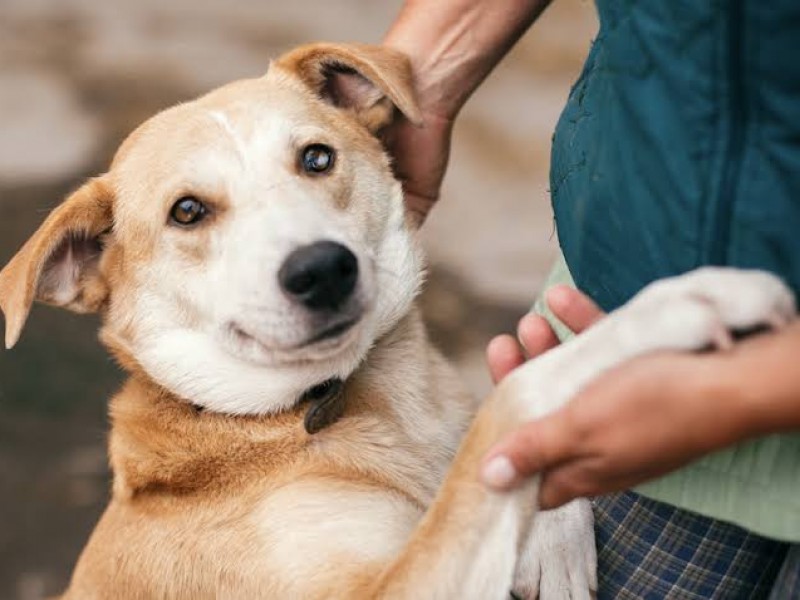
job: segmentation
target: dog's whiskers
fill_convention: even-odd
[[[394,271],[380,265],[376,265],[375,268],[377,272],[385,274],[390,276],[396,279],[400,279],[401,276],[399,272]]]

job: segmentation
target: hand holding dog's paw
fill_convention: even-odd
[[[566,405],[527,423],[506,437],[489,452],[485,467],[502,455],[507,467],[500,482],[483,478],[489,487],[510,488],[537,472],[544,472],[539,495],[540,506],[550,509],[575,498],[623,490],[673,470],[707,453],[770,430],[781,420],[767,416],[775,412],[749,400],[742,377],[759,354],[748,351],[758,339],[738,345],[736,351],[703,355],[662,353],[656,351],[695,350],[730,342],[730,330],[745,330],[760,326],[783,329],[796,315],[792,293],[774,276],[759,272],[709,268],[650,285],[628,304],[597,323],[575,341],[551,352],[545,380],[535,362],[515,372],[518,378],[530,377],[517,387],[518,395],[538,390],[537,401]],[[579,372],[585,380],[573,397],[564,384]],[[542,381],[559,382],[556,387],[544,389]]]
[[[534,518],[530,533],[518,561],[512,595],[521,600],[582,600],[593,598],[597,588],[596,568],[597,564],[591,504],[588,500],[578,499],[552,511],[538,512]]]

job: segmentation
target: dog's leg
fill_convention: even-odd
[[[597,561],[594,534],[594,522],[591,501],[584,499],[576,499],[559,508],[538,513],[533,521],[518,560],[513,583],[514,596],[522,600],[564,598],[590,598],[597,587],[596,567]]]
[[[578,337],[515,371],[501,384],[480,411],[462,445],[441,490],[403,552],[372,587],[375,598],[506,598],[512,583],[518,553],[528,535],[539,481],[536,476],[512,493],[497,493],[488,490],[478,482],[478,470],[483,455],[495,441],[525,420],[539,417],[563,405],[582,387],[603,372],[635,356],[660,349],[695,350],[714,344],[726,345],[730,329],[747,329],[762,325],[780,327],[796,315],[793,296],[779,280],[767,274],[726,269],[705,269],[655,284]],[[541,582],[530,582],[526,593],[535,594],[538,588],[543,599],[589,597],[594,575],[594,554],[581,551],[593,542],[591,529],[582,528],[584,539],[570,540],[571,527],[565,526],[550,532],[553,545],[577,543],[579,563],[555,566],[542,559],[548,549],[541,548],[532,572],[540,574]],[[571,560],[571,552],[561,553],[563,560]],[[554,580],[545,582],[555,569]],[[578,519],[586,511],[577,510]]]

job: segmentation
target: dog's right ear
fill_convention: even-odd
[[[77,312],[95,312],[106,302],[108,290],[99,273],[99,264],[102,251],[102,236],[111,229],[113,222],[113,195],[110,187],[101,177],[87,182],[51,213],[42,225],[0,273],[0,307],[6,318],[5,346],[9,349],[18,341],[34,300],[68,308]]]

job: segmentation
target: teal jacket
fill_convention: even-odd
[[[617,308],[650,281],[711,264],[765,269],[779,274],[796,292],[800,292],[800,0],[597,0],[601,28],[577,84],[573,88],[554,135],[551,170],[551,191],[560,243],[574,281],[606,310]],[[654,496],[712,516],[728,519],[770,536],[800,541],[800,435],[773,437],[717,455],[646,488]]]

